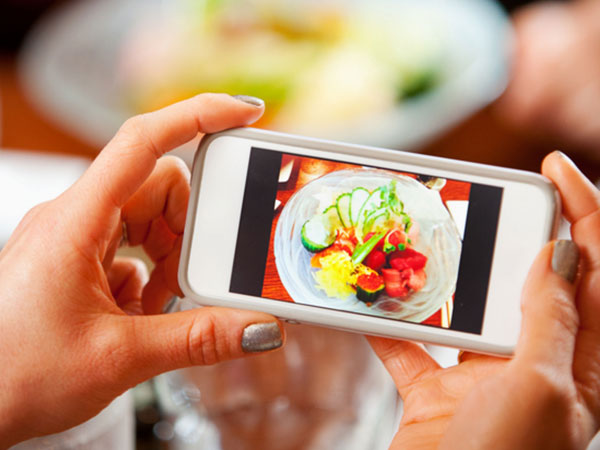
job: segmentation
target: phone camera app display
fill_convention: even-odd
[[[251,153],[230,288],[232,292],[326,308],[476,333],[481,331],[502,192],[501,188],[419,174],[363,166],[253,148]]]

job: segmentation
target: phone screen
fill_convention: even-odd
[[[233,292],[262,298],[266,301],[284,301],[414,323],[472,333],[481,334],[503,191],[501,187],[359,165],[254,147],[251,149],[229,290]]]

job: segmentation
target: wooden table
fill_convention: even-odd
[[[0,116],[1,120],[0,135],[0,147],[5,148],[31,150],[93,157],[101,149],[80,140],[58,126],[48,117],[38,110],[26,95],[24,90],[18,78],[16,60],[13,55],[0,56]]]

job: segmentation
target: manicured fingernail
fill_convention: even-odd
[[[570,158],[563,152],[559,150],[556,150],[552,152],[552,153],[564,159],[569,160]]]
[[[563,152],[559,150],[555,150],[553,153],[557,155],[569,163],[573,165],[574,165],[574,163],[572,159],[566,154]]]
[[[244,102],[251,105],[258,107],[263,107],[265,102],[261,99],[256,97],[245,95],[234,95],[233,98]]]
[[[561,276],[568,281],[572,283],[576,278],[579,261],[579,250],[576,244],[570,240],[558,240],[554,246],[551,265],[554,272]]]
[[[283,341],[280,329],[277,323],[273,322],[268,323],[260,323],[248,325],[243,331],[242,339],[242,343],[241,343],[243,351],[248,353],[255,352],[261,352],[275,349],[282,346]]]

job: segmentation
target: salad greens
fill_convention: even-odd
[[[379,233],[395,226],[401,225],[404,231],[409,233],[412,223],[411,218],[404,210],[404,204],[398,197],[396,191],[396,181],[392,180],[389,184],[378,187],[371,192],[363,187],[357,187],[350,192],[342,193],[336,198],[335,203],[329,206],[321,213],[308,220],[302,227],[301,235],[303,244],[308,250],[313,252],[321,250],[332,244],[335,239],[335,231],[341,223],[342,228],[352,228],[359,244],[363,244],[366,235],[370,233]],[[337,214],[337,220],[332,220],[331,216],[334,209]],[[388,241],[388,253],[393,250]]]
[[[323,290],[328,296],[342,298],[354,293],[357,299],[371,306],[384,290],[389,297],[402,299],[423,288],[426,282],[427,276],[424,270],[428,258],[413,248],[410,236],[415,240],[418,233],[418,227],[413,228],[413,222],[404,209],[404,204],[397,195],[397,184],[395,180],[370,191],[363,187],[356,187],[350,192],[342,192],[323,212],[315,214],[302,225],[301,242],[306,249],[315,254],[311,259],[311,266],[319,270],[313,273],[317,288]]]

